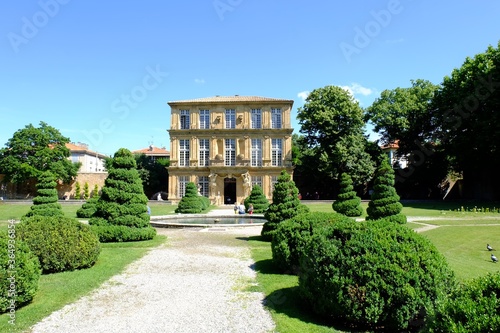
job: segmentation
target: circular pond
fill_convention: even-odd
[[[195,214],[191,215],[179,215],[161,216],[151,217],[151,225],[154,227],[179,228],[194,227],[233,227],[258,226],[263,225],[266,221],[263,216],[253,215],[244,215],[230,216],[226,215],[222,216],[209,216],[201,214]]]

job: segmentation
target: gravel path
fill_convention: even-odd
[[[256,235],[260,234],[261,227],[242,228],[197,230],[187,229],[158,229],[158,232],[168,236],[167,244],[153,250],[139,260],[129,265],[123,273],[112,278],[102,286],[90,294],[54,313],[33,327],[32,332],[39,333],[66,332],[104,332],[109,333],[122,332],[173,332],[177,333],[188,332],[273,332],[274,324],[269,313],[263,308],[263,294],[244,290],[255,283],[255,272],[250,268],[253,263],[249,251],[241,237]]]

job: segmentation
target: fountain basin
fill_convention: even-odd
[[[157,216],[151,217],[150,224],[154,227],[173,228],[206,227],[204,228],[217,227],[241,227],[262,226],[267,221],[263,215],[216,215],[194,214],[182,214],[176,215]]]

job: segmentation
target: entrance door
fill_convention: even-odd
[[[236,200],[236,178],[225,178],[224,181],[224,203],[227,204],[234,204]]]

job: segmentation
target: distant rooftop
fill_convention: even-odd
[[[284,102],[293,104],[293,100],[282,99],[276,98],[272,98],[257,96],[242,96],[238,95],[228,96],[221,96],[217,95],[212,97],[201,98],[186,100],[172,101],[168,102],[169,105],[181,103],[215,103],[248,102]]]
[[[65,146],[69,149],[71,153],[80,153],[95,156],[97,156],[101,158],[108,157],[105,155],[88,149],[88,145],[84,143],[78,142],[79,143],[69,142],[71,143],[66,143]]]
[[[160,156],[170,157],[170,152],[164,148],[161,148],[150,145],[149,147],[137,150],[132,151],[132,153],[137,154],[144,154],[147,156],[153,156],[162,157]]]

